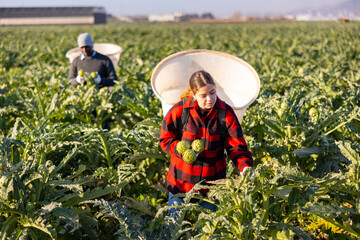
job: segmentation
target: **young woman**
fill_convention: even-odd
[[[162,124],[161,133],[159,141],[163,151],[171,155],[170,165],[167,177],[166,186],[169,192],[169,206],[182,204],[183,200],[177,197],[173,198],[175,194],[188,192],[193,188],[195,184],[203,180],[209,181],[221,179],[226,177],[226,161],[224,149],[237,168],[241,173],[246,167],[253,167],[252,153],[248,150],[242,131],[240,124],[232,108],[228,105],[218,98],[214,81],[210,74],[205,71],[198,71],[193,73],[189,80],[189,84],[190,88],[181,96],[183,100],[174,105],[165,116]],[[190,143],[196,139],[201,139],[205,144],[205,148],[203,152],[199,153],[194,163],[186,163],[176,149],[177,143],[182,140],[188,141]],[[202,207],[216,211],[216,206],[204,201]],[[169,215],[175,214],[178,209],[169,209]],[[199,191],[204,194],[208,191],[204,189]],[[183,114],[187,110],[189,114]],[[183,116],[188,116],[185,120]]]

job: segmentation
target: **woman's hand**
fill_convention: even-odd
[[[244,175],[244,174],[249,176],[250,180],[251,179],[254,177],[255,173],[252,167],[245,167],[240,173],[240,175]]]

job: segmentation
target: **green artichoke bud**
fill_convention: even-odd
[[[183,154],[183,160],[187,163],[192,163],[196,160],[196,156],[197,157],[195,152],[191,149],[186,150]]]
[[[90,76],[92,77],[90,78],[96,78],[97,77],[97,73],[95,72],[91,72]]]
[[[186,150],[190,149],[190,143],[189,143],[185,141],[179,141],[176,146],[176,150],[181,154],[183,154]]]
[[[311,118],[311,120],[315,123],[317,123],[319,118],[319,113],[317,109],[313,107],[309,110],[309,114]]]
[[[191,147],[192,145],[192,149],[197,153],[199,153],[203,151],[204,149],[204,142],[202,140],[198,139],[197,139],[193,141]]]
[[[78,72],[78,75],[81,77],[85,76],[84,75],[84,70],[80,69]]]

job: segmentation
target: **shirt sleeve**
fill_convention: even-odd
[[[227,135],[225,141],[225,146],[227,153],[229,157],[233,162],[237,169],[242,172],[245,167],[253,167],[253,162],[252,153],[248,149],[247,144],[244,138],[241,126],[233,110],[228,110],[227,108],[225,119],[227,130]]]
[[[75,58],[72,62],[70,68],[70,70],[68,76],[68,80],[70,80],[71,84],[76,87],[76,86],[80,84],[76,81],[77,74],[78,70],[77,72],[77,59]]]
[[[180,141],[180,137],[178,135],[178,129],[181,118],[182,108],[183,107],[176,104],[169,111],[164,118],[162,122],[161,130],[159,139],[160,145],[164,152],[168,154],[178,156],[176,157],[181,157],[179,153],[177,152],[176,147],[177,143]]]

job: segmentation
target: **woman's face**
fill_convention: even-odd
[[[210,110],[215,104],[217,99],[216,88],[215,90],[215,85],[211,84],[206,84],[206,85],[198,89],[198,90],[195,95],[195,99],[196,99],[201,110]]]

